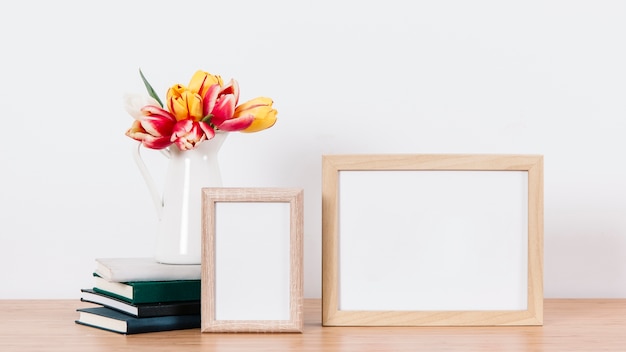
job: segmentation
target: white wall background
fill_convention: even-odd
[[[405,1],[277,0],[255,1],[32,1],[3,2],[0,6],[0,109],[3,125],[0,142],[0,298],[76,298],[81,288],[90,286],[95,257],[151,255],[156,216],[146,187],[130,155],[134,142],[123,135],[133,120],[123,110],[121,98],[125,92],[145,92],[137,71],[141,68],[162,97],[173,83],[187,83],[194,71],[201,69],[240,81],[243,101],[263,94],[274,98],[280,121],[271,129],[254,135],[231,134],[220,153],[224,186],[304,187],[305,194],[305,297],[321,297],[321,155],[337,153],[534,153],[545,155],[545,297],[626,297],[626,139],[626,1],[525,0],[521,1]],[[159,169],[160,156],[149,158]]]

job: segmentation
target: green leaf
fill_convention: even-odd
[[[145,86],[150,96],[154,98],[160,105],[162,109],[163,105],[163,104],[157,94],[153,88],[147,80],[141,70],[140,68],[139,72]]]

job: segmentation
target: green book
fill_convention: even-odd
[[[108,281],[94,273],[94,284],[93,291],[120,299],[133,304],[200,300],[201,292],[201,280],[180,280],[156,281],[124,282],[125,283]]]

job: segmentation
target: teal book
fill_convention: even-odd
[[[79,324],[124,334],[133,334],[162,331],[177,330],[199,328],[201,323],[201,314],[189,315],[176,315],[155,317],[137,318],[106,307],[95,307],[89,308],[78,309],[79,317],[75,322]]]
[[[201,280],[180,280],[158,281],[123,282],[116,282],[108,281],[94,273],[94,284],[93,291],[101,294],[120,299],[133,304],[192,301],[200,300],[201,292]]]

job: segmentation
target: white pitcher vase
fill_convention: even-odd
[[[194,150],[181,151],[174,145],[161,151],[169,159],[163,192],[156,187],[152,177],[140,153],[141,146],[134,149],[134,159],[149,189],[156,209],[159,222],[157,228],[155,258],[159,263],[174,264],[201,264],[201,188],[208,187],[222,187],[222,182],[218,158],[218,153],[228,133],[216,133],[214,138],[200,142]]]

